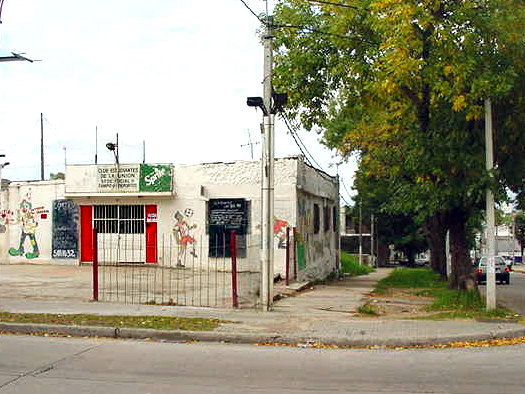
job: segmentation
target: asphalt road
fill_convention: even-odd
[[[33,337],[27,336],[0,336],[0,393],[106,394],[185,393],[324,393],[350,392],[357,393],[525,393],[525,381],[522,362],[525,358],[525,346],[517,346],[486,348],[407,350],[357,350],[263,347],[247,345],[207,344],[183,344],[93,339]]]
[[[496,288],[496,297],[498,305],[502,304],[509,309],[525,317],[525,273],[515,272],[511,272],[510,283],[511,284],[507,285],[497,283]],[[480,290],[484,296],[486,288],[484,284],[480,286]]]

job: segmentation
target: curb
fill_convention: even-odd
[[[525,328],[509,329],[477,335],[465,334],[423,338],[410,338],[358,339],[335,337],[316,338],[299,336],[257,333],[253,334],[239,333],[229,333],[205,331],[164,330],[146,329],[137,329],[91,326],[76,326],[9,323],[0,323],[0,331],[11,333],[30,334],[68,335],[78,337],[96,337],[122,339],[136,339],[140,340],[149,339],[172,342],[185,342],[190,341],[245,344],[255,344],[266,343],[270,344],[297,345],[306,344],[306,346],[314,344],[330,345],[346,347],[398,346],[404,347],[445,344],[454,342],[477,341],[508,338],[525,337]]]

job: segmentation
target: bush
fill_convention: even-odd
[[[360,266],[358,257],[343,251],[341,251],[341,260],[340,258],[342,272],[351,276],[365,275],[370,273],[375,269],[369,266],[361,265]]]

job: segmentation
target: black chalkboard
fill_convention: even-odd
[[[246,234],[248,225],[248,216],[247,201],[243,199],[214,199],[209,200],[208,211],[208,217],[209,233],[219,233],[233,231],[237,234],[242,235]]]
[[[237,257],[246,257],[246,236],[249,226],[248,217],[249,219],[249,201],[242,199],[210,199],[208,205],[209,257],[230,257],[231,230],[236,234]]]
[[[78,206],[71,200],[53,200],[52,221],[52,258],[69,258],[74,259],[78,258],[78,225],[79,215]]]

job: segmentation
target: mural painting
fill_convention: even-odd
[[[6,232],[7,228],[7,226],[16,222],[15,217],[15,213],[11,210],[0,210],[0,234],[2,234]]]
[[[20,240],[18,246],[9,249],[9,254],[12,256],[24,256],[28,259],[33,259],[39,257],[40,254],[36,237],[38,222],[38,218],[43,219],[47,219],[49,211],[41,207],[33,208],[29,195],[20,202],[15,221],[13,224],[18,224],[20,227]]]
[[[280,249],[286,249],[286,228],[290,225],[287,221],[280,219],[275,218],[274,221],[273,231],[275,239],[277,240],[277,248]]]
[[[176,222],[173,227],[172,232],[177,243],[178,253],[177,266],[184,266],[188,249],[190,249],[190,253],[193,257],[197,257],[195,246],[196,240],[193,234],[193,230],[198,226],[194,224],[189,225],[188,221],[193,215],[193,210],[190,207],[183,212],[177,211],[174,216]]]

